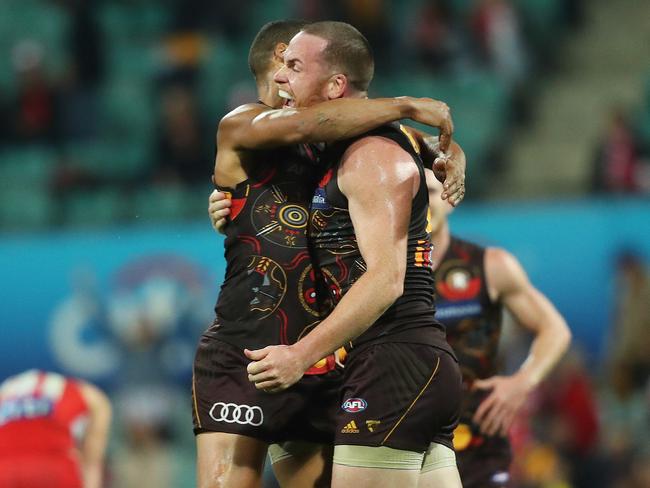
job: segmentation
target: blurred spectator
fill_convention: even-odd
[[[602,138],[602,142],[598,148],[594,164],[593,189],[597,191],[616,192],[626,193],[638,191],[640,187],[641,167],[638,152],[638,145],[625,112],[619,108],[615,108],[610,114],[607,128]]]
[[[249,32],[247,28],[250,21],[252,4],[250,0],[185,0],[173,2],[174,16],[173,14],[174,23],[173,27],[176,32],[183,32],[200,30],[220,34],[231,39],[239,40]]]
[[[520,30],[520,22],[516,11],[509,0],[479,0],[473,15],[473,26],[474,34],[478,42],[481,55],[491,68],[495,70],[509,87],[514,87],[522,82],[526,74],[526,54]]]
[[[85,87],[96,87],[102,80],[105,69],[105,54],[102,34],[96,19],[97,6],[99,2],[95,0],[62,0],[68,9],[71,20],[71,26],[68,39],[68,48],[72,56],[74,76],[79,85]]]
[[[622,361],[613,365],[610,371],[610,387],[605,389],[601,398],[603,435],[603,446],[606,451],[615,471],[615,479],[622,479],[629,470],[636,453],[650,454],[647,443],[650,438],[650,410],[644,389],[637,386],[634,376],[634,365],[629,362]]]
[[[650,276],[643,260],[639,255],[631,251],[623,251],[617,260],[616,307],[613,335],[610,340],[612,347],[612,363],[620,365],[627,364],[628,372],[634,381],[634,388],[642,387],[650,374],[650,317]]]
[[[209,180],[213,163],[213,155],[208,147],[214,146],[212,136],[207,136],[200,119],[195,100],[190,90],[181,85],[172,85],[164,90],[161,102],[161,125],[157,145],[157,164],[155,179],[159,182],[166,183],[195,183]]]
[[[339,18],[340,14],[337,7],[338,7],[337,2],[318,0],[294,0],[294,4],[293,11],[295,12],[294,17],[298,19],[303,19],[308,21],[333,20]]]
[[[123,442],[113,461],[115,486],[122,488],[138,488],[145,487],[174,488],[174,471],[172,451],[169,444],[170,392],[163,389],[151,388],[143,385],[138,389],[133,389],[123,393],[117,403],[118,418],[121,422],[121,433],[124,437]]]
[[[567,354],[567,359],[553,372],[550,379],[543,386],[539,411],[542,427],[537,433],[542,442],[550,444],[568,463],[571,468],[569,476],[572,488],[606,488],[609,474],[609,466],[601,460],[598,445],[600,430],[595,390],[581,357],[575,350]]]
[[[6,379],[0,386],[0,486],[7,488],[16,487],[83,488],[98,488],[103,485],[104,455],[108,439],[111,416],[111,408],[108,398],[95,386],[54,373],[35,370],[30,370]]]
[[[17,80],[17,92],[12,117],[14,124],[14,135],[17,141],[32,143],[53,143],[58,140],[57,125],[57,107],[59,91],[53,82],[47,77],[44,67],[45,48],[39,43],[33,40],[23,40],[16,44],[12,51],[12,58]]]
[[[97,0],[61,0],[68,10],[71,21],[71,26],[68,35],[68,48],[71,58],[71,62],[62,91],[61,105],[65,107],[61,114],[61,126],[62,136],[67,140],[93,137],[97,130],[97,88],[103,79],[105,71],[105,54],[102,35],[96,20]]]
[[[341,0],[341,7],[342,20],[355,26],[367,39],[372,47],[375,58],[375,70],[381,72],[388,72],[391,66],[390,62],[391,58],[391,49],[394,45],[394,37],[391,25],[389,22],[390,14],[390,2],[383,0]]]
[[[456,54],[458,42],[452,30],[450,7],[447,0],[428,0],[417,14],[414,32],[417,56],[422,65],[433,72],[443,72],[448,70]]]

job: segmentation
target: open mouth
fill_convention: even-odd
[[[287,92],[283,90],[280,89],[278,93],[280,97],[284,99],[283,108],[286,107],[294,107],[295,105],[295,101],[293,97]]]

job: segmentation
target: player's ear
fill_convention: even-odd
[[[331,76],[328,83],[328,98],[333,99],[342,98],[346,91],[348,86],[348,82],[347,77],[343,74],[338,73]]]
[[[276,45],[274,51],[274,60],[280,63],[284,63],[284,53],[288,47],[286,43],[281,42],[277,44]]]

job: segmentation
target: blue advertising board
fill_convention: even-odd
[[[105,384],[127,377],[146,376],[148,364],[183,382],[187,379],[197,338],[212,320],[212,309],[225,269],[222,237],[215,234],[207,221],[166,227],[125,227],[103,230],[3,236],[0,240],[1,297],[0,377],[35,366],[81,376]],[[451,215],[452,234],[480,243],[504,247],[517,256],[529,274],[532,282],[554,302],[571,326],[576,341],[594,358],[604,353],[612,318],[615,260],[620,250],[633,250],[650,261],[650,201],[638,199],[511,204],[464,204]]]

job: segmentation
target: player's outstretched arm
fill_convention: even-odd
[[[267,109],[258,104],[245,105],[226,115],[219,124],[219,134],[228,139],[233,148],[237,150],[254,150],[302,143],[331,142],[361,135],[384,124],[403,119],[411,119],[441,130],[441,145],[444,151],[449,145],[453,131],[453,124],[448,106],[442,102],[426,98],[398,97],[377,99],[347,98],[335,99],[304,108]]]
[[[84,488],[99,488],[103,486],[102,477],[104,465],[105,452],[107,446],[112,413],[110,402],[107,396],[95,386],[85,382],[81,385],[81,393],[89,408],[89,421],[82,441],[81,450],[84,484]]]
[[[492,390],[490,394],[478,408],[474,420],[481,426],[481,430],[490,435],[500,433],[505,436],[517,412],[525,401],[527,394],[541,382],[562,357],[569,345],[571,338],[571,333],[564,319],[550,301],[531,284],[523,268],[514,256],[503,249],[495,248],[487,248],[485,255],[486,278],[490,295],[493,300],[501,302],[513,316],[516,322],[533,333],[534,337],[528,356],[517,373],[508,377],[497,376],[475,382],[475,388]]]
[[[347,198],[357,241],[367,269],[346,293],[330,315],[297,343],[290,346],[271,346],[246,354],[254,361],[248,365],[249,379],[260,389],[279,392],[297,381],[308,367],[365,331],[402,295],[406,264],[408,231],[412,200],[419,183],[419,176],[409,154],[395,143],[379,137],[367,137],[351,145],[344,157],[338,172],[340,188]]]

